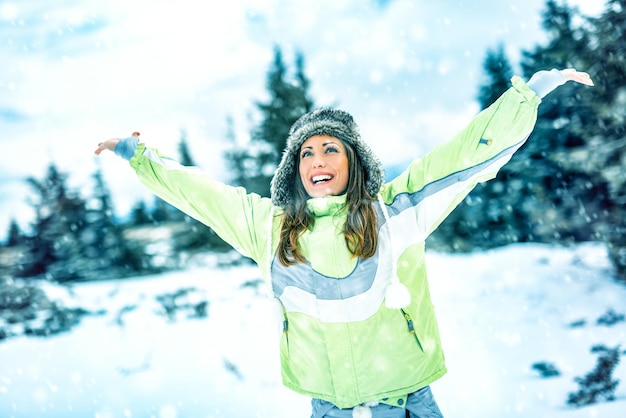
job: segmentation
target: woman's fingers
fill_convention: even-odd
[[[561,72],[566,78],[568,80],[574,81],[586,85],[593,86],[594,84],[591,78],[588,73],[584,72],[580,72],[572,68],[568,69],[561,70]]]

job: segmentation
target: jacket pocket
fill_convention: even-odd
[[[424,352],[424,350],[417,332],[415,328],[415,325],[412,318],[411,317],[408,312],[407,313],[404,309],[400,309],[404,317],[407,324],[408,330],[409,333],[413,335],[418,346],[421,351]]]

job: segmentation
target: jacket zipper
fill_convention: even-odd
[[[408,312],[407,312],[403,309],[401,309],[402,312],[407,323],[409,333],[413,334],[418,346],[423,353],[425,351],[424,350],[417,334],[415,329],[413,320],[412,319]]]
[[[290,351],[289,344],[288,325],[288,320],[286,314],[284,314],[283,327],[283,333],[285,337],[285,341],[288,355],[290,354],[289,351]]]

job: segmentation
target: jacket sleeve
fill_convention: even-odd
[[[451,140],[438,146],[422,158],[413,161],[405,172],[384,186],[381,193],[384,201],[390,206],[390,212],[397,214],[406,211],[414,211],[421,240],[425,239],[469,193],[477,183],[493,179],[499,170],[524,143],[535,126],[538,106],[541,100],[533,90],[520,78],[516,76],[512,78],[512,86],[497,100],[489,107],[478,114],[471,123]]]
[[[130,161],[143,185],[161,198],[195,219],[210,227],[225,241],[243,254],[258,263],[265,261],[269,229],[270,215],[274,211],[270,199],[247,193],[243,188],[230,186],[213,179],[196,167],[188,167],[162,155],[156,150],[139,143]]]

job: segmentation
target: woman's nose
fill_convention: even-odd
[[[313,162],[313,167],[323,167],[325,166],[325,162],[323,158],[324,157],[315,156]]]

